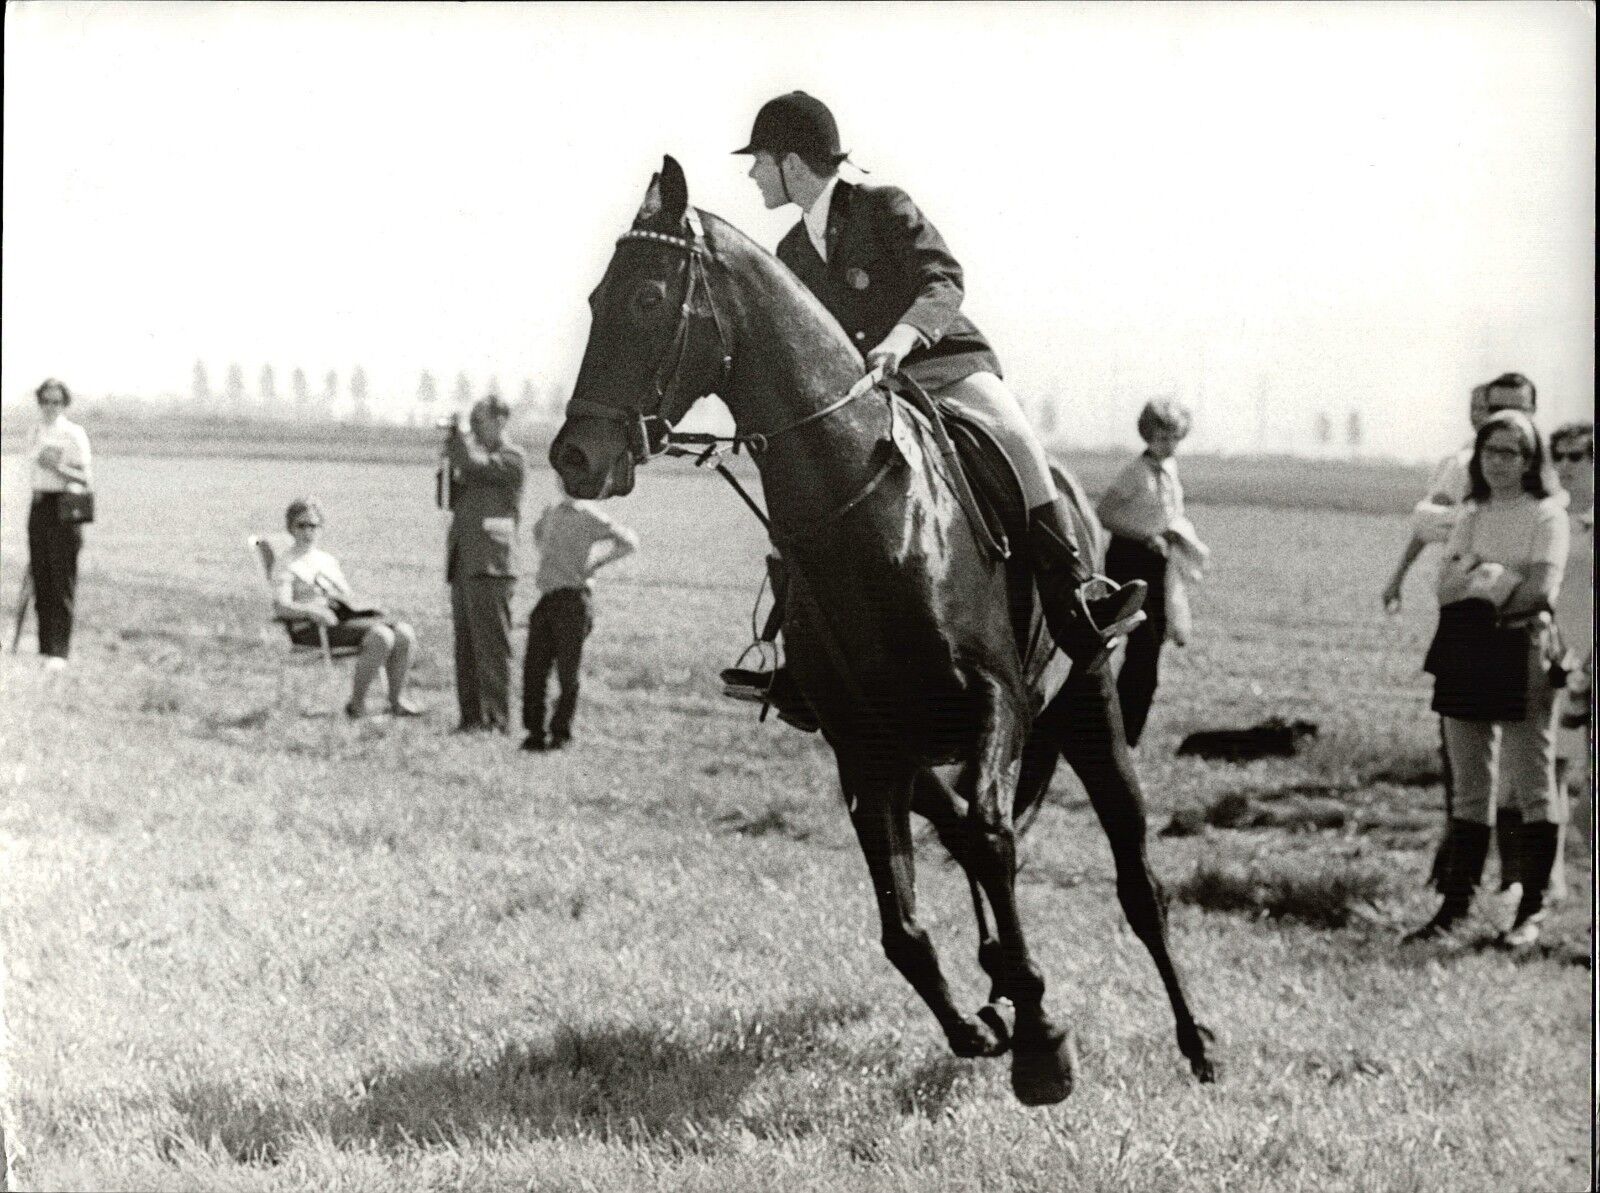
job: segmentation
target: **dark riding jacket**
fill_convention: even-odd
[[[914,326],[926,342],[903,360],[901,369],[928,390],[937,389],[977,372],[1002,373],[998,360],[982,333],[959,310],[964,295],[962,270],[937,230],[904,191],[892,186],[850,184],[841,180],[835,185],[826,224],[827,263],[818,256],[801,219],[780,241],[776,254],[823,303],[863,354],[882,340],[897,323]]]

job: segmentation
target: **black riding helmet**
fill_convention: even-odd
[[[823,102],[802,91],[794,91],[770,100],[761,107],[755,119],[749,144],[732,152],[736,154],[753,154],[765,150],[780,158],[792,151],[804,158],[827,157],[836,166],[849,155],[841,149],[837,125],[831,112]]]

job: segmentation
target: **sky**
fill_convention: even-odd
[[[251,385],[269,363],[282,393],[297,366],[315,380],[361,366],[380,412],[410,409],[424,368],[448,398],[458,373],[515,397],[526,378],[548,393],[571,387],[588,329],[587,298],[665,152],[684,164],[693,203],[726,217],[771,249],[799,212],[763,210],[739,147],[761,102],[796,87],[827,100],[864,179],[904,186],[942,232],[967,273],[966,311],[993,341],[1018,396],[1069,443],[1132,444],[1139,405],[1160,394],[1191,403],[1198,449],[1315,451],[1318,416],[1331,421],[1340,450],[1353,411],[1368,453],[1435,457],[1463,439],[1470,386],[1512,369],[1535,379],[1545,424],[1593,415],[1595,9],[1593,3],[548,5],[12,3],[5,7],[4,201],[0,397],[16,403],[48,374],[89,395],[187,394],[196,360],[217,386],[236,362]]]

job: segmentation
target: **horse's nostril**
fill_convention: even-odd
[[[573,444],[569,444],[560,452],[559,464],[574,470],[583,470],[587,463],[585,454],[581,448]]]

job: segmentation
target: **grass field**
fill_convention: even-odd
[[[920,1003],[881,956],[870,891],[822,744],[719,697],[714,674],[745,644],[764,543],[758,527],[716,479],[657,464],[612,512],[642,532],[644,550],[603,577],[575,748],[534,758],[507,741],[455,738],[440,518],[427,464],[122,456],[99,461],[100,522],[89,531],[72,670],[52,680],[29,654],[0,656],[0,925],[10,1037],[7,1127],[19,1186],[44,1189],[1023,1190],[1574,1190],[1586,1187],[1592,1158],[1589,863],[1572,854],[1574,889],[1535,956],[1399,947],[1398,932],[1432,911],[1420,884],[1441,807],[1421,656],[1432,620],[1426,576],[1416,576],[1399,620],[1378,613],[1375,596],[1405,534],[1400,516],[1224,504],[1216,495],[1247,492],[1282,507],[1337,489],[1337,472],[1239,471],[1192,512],[1218,563],[1196,600],[1196,642],[1170,654],[1141,761],[1156,829],[1245,803],[1277,814],[1152,840],[1155,866],[1173,890],[1172,939],[1201,1016],[1219,1033],[1220,1084],[1195,1086],[1171,1039],[1170,1013],[1146,954],[1120,921],[1104,839],[1074,781],[1062,777],[1024,849],[1023,906],[1055,1008],[1074,1025],[1082,1061],[1077,1091],[1059,1108],[1025,1111],[1010,1098],[1004,1061],[956,1062]],[[417,692],[433,709],[421,723],[302,715],[284,674],[327,713],[343,695],[288,661],[243,536],[278,527],[286,500],[308,490],[323,498],[332,548],[362,593],[414,621],[424,641]],[[1228,766],[1172,756],[1183,732],[1279,714],[1315,720],[1321,736],[1297,759]],[[922,908],[953,983],[974,1006],[983,997],[965,885],[930,840],[922,853]],[[26,475],[13,454],[3,459],[0,582],[10,609],[25,556]]]

